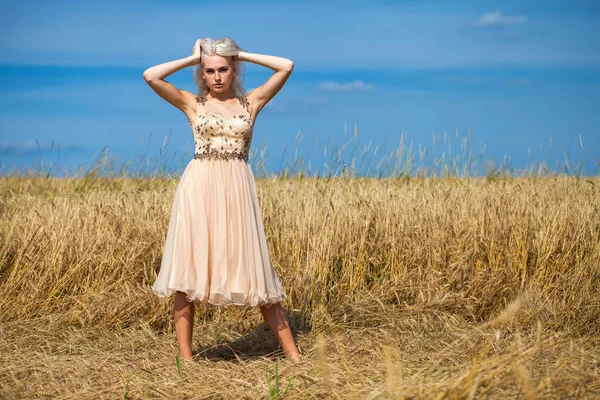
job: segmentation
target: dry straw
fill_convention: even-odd
[[[349,171],[345,176],[259,178],[257,185],[272,261],[289,296],[284,304],[305,360],[297,366],[282,359],[277,370],[278,382],[292,382],[283,398],[591,398],[600,396],[598,357],[600,350],[600,179],[561,175],[461,177],[404,176],[393,178],[353,177]],[[0,355],[0,398],[176,398],[265,398],[270,390],[264,371],[274,371],[275,358],[283,355],[257,310],[239,308],[198,312],[193,339],[197,361],[182,364],[181,383],[175,359],[177,348],[172,326],[172,301],[156,298],[149,288],[157,274],[177,179],[114,177],[91,172],[78,178],[10,176],[0,180]]]

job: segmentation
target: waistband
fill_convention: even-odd
[[[196,153],[194,154],[193,159],[200,160],[208,159],[215,160],[228,160],[237,159],[248,163],[248,155],[243,153],[237,152],[222,152],[212,151],[214,152]]]

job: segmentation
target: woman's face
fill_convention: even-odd
[[[203,76],[211,92],[223,93],[228,91],[235,76],[235,72],[229,61],[232,57],[224,57],[217,55],[209,56],[204,59],[203,72]]]

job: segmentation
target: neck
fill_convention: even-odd
[[[210,98],[215,99],[219,101],[227,101],[235,98],[232,91],[231,90],[225,93],[219,93],[209,92],[206,97]]]

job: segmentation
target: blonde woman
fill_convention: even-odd
[[[159,96],[179,109],[187,116],[195,141],[195,154],[184,170],[175,192],[160,270],[152,289],[160,297],[174,296],[174,318],[180,358],[192,359],[192,336],[195,301],[209,308],[235,305],[259,307],[266,322],[273,332],[287,358],[297,363],[301,358],[292,336],[286,315],[280,303],[287,296],[275,271],[271,265],[253,173],[248,163],[248,157],[254,125],[258,114],[279,91],[292,73],[294,62],[285,58],[242,51],[232,38],[211,39],[205,38],[196,40],[191,56],[147,68],[143,75],[148,84]],[[265,83],[246,94],[243,88],[242,61],[251,62],[270,68],[275,72]],[[198,88],[197,94],[178,89],[163,79],[173,73],[189,66],[194,66],[193,76]]]

